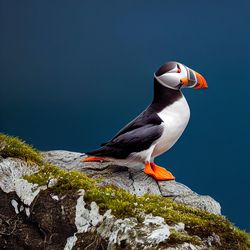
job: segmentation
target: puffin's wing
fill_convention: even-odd
[[[152,107],[149,107],[137,117],[129,123],[123,128],[109,141],[105,143],[102,143],[101,146],[103,146],[110,142],[111,142],[116,138],[123,134],[128,133],[126,132],[132,131],[138,128],[143,127],[149,124],[154,125],[159,125],[163,122],[159,116],[150,108]]]
[[[108,142],[102,147],[96,150],[90,152],[86,152],[87,155],[90,155],[102,157],[110,157],[120,159],[125,159],[130,153],[140,152],[149,148],[162,134],[163,130],[162,126],[158,125],[150,124],[146,125],[121,134],[116,136],[114,139]]]

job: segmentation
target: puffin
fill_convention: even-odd
[[[188,124],[190,116],[190,111],[189,106],[182,92],[182,88],[187,88],[200,89],[208,87],[206,80],[202,75],[181,63],[173,61],[162,64],[159,69],[154,74],[154,93],[152,102],[143,112],[123,128],[110,140],[102,144],[98,149],[85,153],[86,156],[80,161],[85,162],[109,162],[113,165],[134,166],[139,164],[143,164],[145,174],[152,176],[155,180],[160,181],[174,180],[175,176],[165,168],[154,163],[155,158],[167,151],[175,144],[182,134]]]

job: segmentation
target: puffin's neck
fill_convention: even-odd
[[[160,83],[158,81],[155,77],[154,79],[154,97],[152,102],[150,106],[151,107],[157,112],[159,112],[168,106],[179,100],[179,99],[183,97],[182,93],[180,90],[176,90],[165,87]]]

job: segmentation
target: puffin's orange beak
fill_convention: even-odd
[[[206,81],[204,77],[200,74],[196,72],[195,72],[197,80],[197,84],[193,87],[196,89],[203,88],[208,88],[207,82]]]

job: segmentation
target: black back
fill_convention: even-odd
[[[163,127],[159,125],[163,122],[157,113],[163,110],[164,108],[178,100],[182,97],[182,93],[178,90],[174,90],[167,88],[163,86],[154,78],[154,97],[153,101],[149,107],[137,117],[116,134],[111,140],[101,145],[102,147],[96,150],[85,153],[88,155],[101,156],[106,157],[110,157],[119,159],[123,159],[127,158],[129,154],[142,151],[147,149],[162,135]]]

